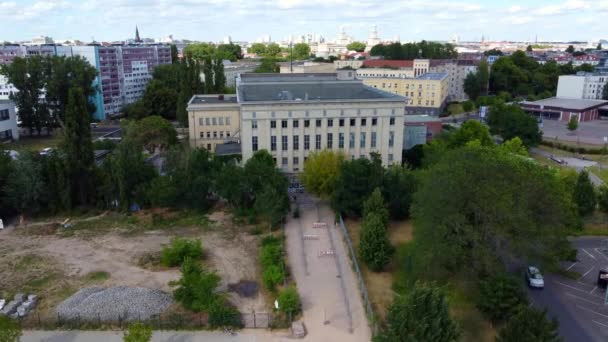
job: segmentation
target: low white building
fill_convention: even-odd
[[[0,100],[0,143],[19,139],[19,132],[17,122],[16,114],[15,105],[12,101],[4,100]]]
[[[605,87],[608,82],[608,73],[588,73],[580,72],[575,75],[564,75],[559,77],[557,93],[557,98],[586,99],[591,99],[593,100],[602,99],[603,88]]]

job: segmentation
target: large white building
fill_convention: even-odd
[[[214,147],[217,153],[223,147],[214,143],[221,133],[232,147],[237,136],[240,143],[239,148],[243,161],[248,160],[256,151],[266,149],[272,154],[278,167],[287,172],[298,172],[303,169],[304,163],[310,153],[326,149],[341,151],[349,158],[368,158],[371,153],[379,153],[384,165],[401,164],[402,154],[406,98],[366,86],[359,80],[355,80],[353,70],[329,74],[242,74],[237,83],[237,97],[221,96],[215,98],[195,95],[188,105],[190,138],[192,146]],[[234,127],[235,120],[227,118],[238,117],[238,127]],[[230,132],[229,138],[225,132]]]
[[[593,100],[602,99],[603,88],[608,84],[608,73],[588,73],[580,72],[575,75],[564,75],[559,77],[557,93],[557,98],[586,99],[591,99]]]
[[[19,134],[16,115],[15,109],[15,105],[12,101],[4,100],[0,100],[0,142],[10,141],[19,139]]]

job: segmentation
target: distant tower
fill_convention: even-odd
[[[141,43],[142,41],[140,37],[137,25],[136,24],[135,40],[136,43]]]

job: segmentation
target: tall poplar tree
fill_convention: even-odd
[[[214,80],[214,88],[215,92],[219,94],[223,93],[225,88],[226,82],[226,78],[224,72],[224,68],[223,61],[220,59],[216,59],[213,66]]]

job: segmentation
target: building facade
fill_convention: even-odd
[[[557,97],[563,98],[584,99],[602,99],[603,89],[608,83],[608,72],[604,73],[590,73],[580,72],[575,75],[567,75],[559,76],[557,93]]]
[[[385,91],[409,98],[405,108],[407,114],[422,114],[438,116],[443,110],[447,102],[448,90],[448,75],[445,73],[426,73],[414,78],[371,77],[362,79],[364,84]]]
[[[280,73],[332,73],[336,71],[335,67],[333,63],[323,63],[306,61],[304,62],[295,62],[291,63],[289,62],[279,63],[280,69]]]
[[[608,101],[604,100],[575,99],[569,98],[561,98],[555,97],[532,102],[525,101],[520,104],[522,109],[530,114],[543,119],[552,120],[557,120],[567,122],[574,118],[579,122],[586,121],[590,121],[599,119],[599,110],[608,106]]]
[[[15,104],[11,101],[5,100],[0,100],[0,143],[3,142],[17,140],[19,139],[19,133],[17,121],[15,108]]]
[[[365,86],[361,81],[355,80],[351,70],[351,76],[334,74],[242,74],[237,83],[237,98],[205,100],[202,96],[194,96],[188,107],[190,115],[190,142],[197,147],[215,143],[216,151],[220,141],[205,142],[196,140],[207,136],[208,131],[219,130],[218,126],[213,127],[212,117],[230,117],[232,133],[236,130],[243,161],[249,160],[256,151],[265,149],[271,153],[278,167],[289,173],[302,171],[305,161],[310,153],[326,149],[343,152],[347,158],[368,158],[371,153],[379,153],[384,165],[400,163],[402,156],[405,107],[406,98]],[[239,121],[237,127],[233,118],[238,115]],[[211,130],[206,126],[210,118]]]
[[[194,95],[188,103],[189,123],[189,134],[191,146],[204,148],[210,151],[216,151],[217,146],[232,141],[238,141],[240,137],[240,107],[238,103],[236,95]]]

